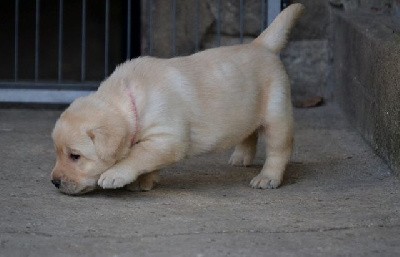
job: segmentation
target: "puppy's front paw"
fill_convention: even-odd
[[[273,189],[277,188],[281,184],[281,180],[279,179],[271,179],[267,176],[262,174],[259,174],[251,180],[250,184],[253,188],[260,189]]]
[[[111,168],[105,172],[101,175],[99,180],[98,181],[98,185],[103,188],[106,189],[113,189],[122,187],[132,182],[135,178],[132,171],[122,170]]]

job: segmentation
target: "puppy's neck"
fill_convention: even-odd
[[[132,91],[132,89],[127,86],[126,85],[125,90],[127,95],[128,95],[130,102],[131,112],[133,117],[134,131],[131,140],[131,146],[135,145],[138,141],[138,137],[140,130],[140,126],[138,113],[137,106],[136,98]]]
[[[125,121],[127,125],[126,138],[130,138],[130,146],[136,144],[139,140],[140,125],[139,112],[136,92],[134,87],[133,89],[124,79],[118,78],[112,76],[102,83],[96,93],[102,99],[109,104],[111,109],[112,107],[116,111],[115,115],[120,115]]]

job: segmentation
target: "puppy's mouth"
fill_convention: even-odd
[[[79,191],[74,191],[64,190],[60,189],[60,193],[61,192],[68,195],[82,195],[90,192],[95,190],[97,188],[94,186],[92,187],[87,187]]]
[[[60,181],[61,182],[57,185],[56,186],[60,191],[62,193],[69,195],[81,195],[92,191],[96,189],[97,187],[97,185],[96,184],[90,185],[81,185],[74,182]]]

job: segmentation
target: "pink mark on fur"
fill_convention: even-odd
[[[126,88],[131,101],[131,109],[134,116],[135,130],[131,140],[131,146],[135,145],[138,142],[137,137],[138,134],[140,130],[139,123],[138,110],[137,112],[136,100],[130,89],[128,87]]]

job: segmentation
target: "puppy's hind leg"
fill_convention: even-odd
[[[158,183],[159,183],[160,178],[159,177],[159,171],[157,170],[150,173],[143,174],[139,176],[137,180],[125,186],[125,188],[129,191],[148,191],[152,189]]]
[[[261,172],[257,176],[253,178],[250,184],[254,188],[259,188],[263,189],[270,188],[276,188],[280,185],[282,181],[285,168],[288,162],[291,155],[293,143],[293,138],[290,129],[286,128],[287,124],[281,121],[279,124],[271,124],[265,129],[267,145],[266,163],[265,163]]]
[[[251,165],[255,156],[258,136],[258,130],[256,130],[256,131],[246,138],[238,145],[236,146],[234,151],[230,158],[229,163],[229,164],[237,166],[247,166]]]
[[[254,177],[250,183],[253,188],[258,188],[262,189],[271,188],[276,188],[281,184],[286,166],[291,156],[293,145],[293,118],[289,87],[289,83],[281,83],[279,84],[271,85],[270,93],[265,121],[264,130],[267,147],[266,160],[261,172],[255,177]]]

